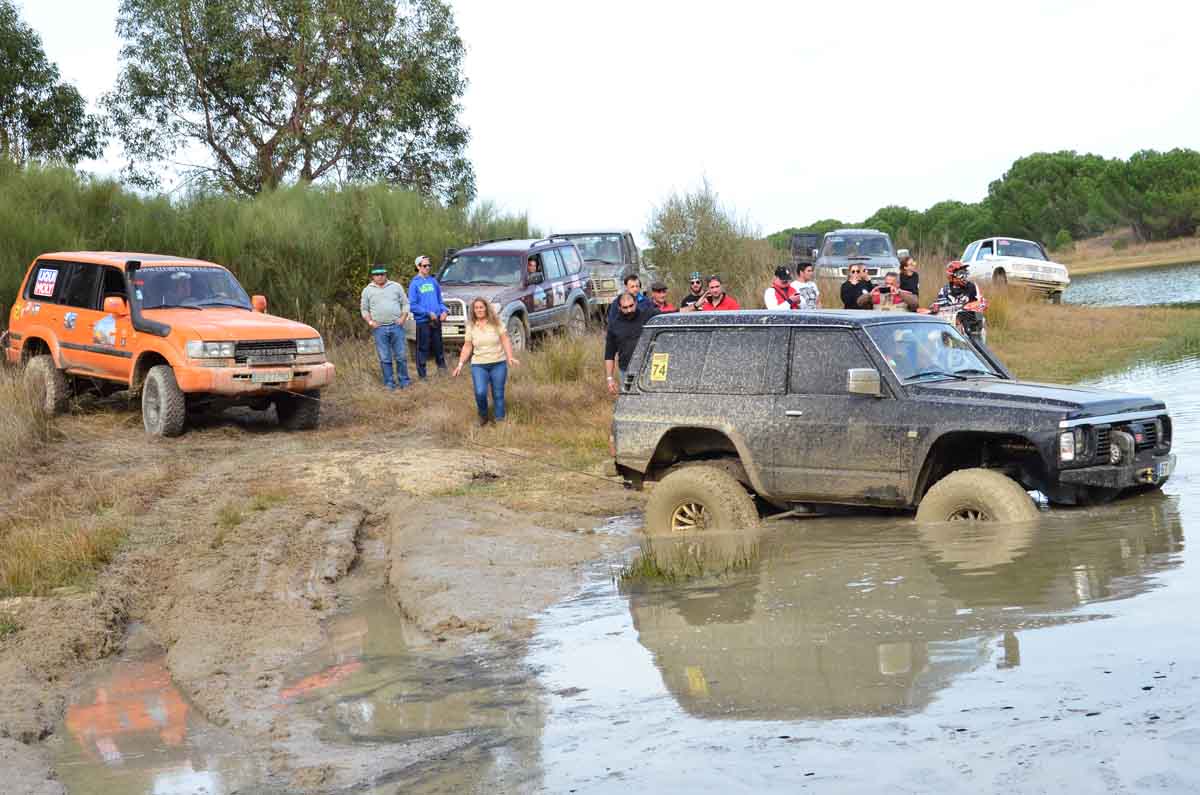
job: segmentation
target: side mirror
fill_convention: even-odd
[[[119,317],[123,317],[129,314],[128,304],[124,298],[117,296],[106,296],[103,302],[103,309],[104,313],[113,315]]]
[[[268,303],[267,298],[263,295],[253,295],[251,301],[254,312],[264,313],[266,311]]]
[[[881,384],[879,372],[873,368],[852,368],[847,371],[847,393],[878,397],[882,396]]]
[[[541,284],[544,280],[543,274],[539,272],[529,273],[527,280],[528,284]]]

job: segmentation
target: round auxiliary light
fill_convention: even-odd
[[[1109,451],[1109,460],[1111,464],[1115,465],[1121,462],[1121,450],[1119,445],[1114,442],[1111,445]]]

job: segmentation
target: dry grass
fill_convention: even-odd
[[[0,519],[0,596],[23,594],[42,595],[60,587],[84,585],[97,570],[110,561],[121,543],[129,526],[161,492],[175,474],[171,465],[151,465],[116,482],[100,479],[93,480],[84,473],[46,479],[35,492],[29,493]]]
[[[1129,229],[1120,229],[1099,237],[1076,242],[1069,251],[1053,252],[1052,258],[1068,266],[1071,273],[1077,275],[1107,271],[1187,263],[1200,261],[1200,237],[1178,238],[1173,240],[1147,243],[1136,243]]]
[[[53,437],[53,425],[52,420],[25,387],[20,369],[0,364],[0,474],[28,459],[29,453],[47,443]]]

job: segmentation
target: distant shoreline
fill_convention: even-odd
[[[1192,263],[1200,263],[1200,252],[1189,252],[1169,256],[1159,255],[1146,255],[1123,258],[1113,261],[1101,260],[1073,265],[1067,264],[1070,275],[1088,275],[1105,272],[1138,269],[1145,269]]]

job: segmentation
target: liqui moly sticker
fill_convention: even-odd
[[[58,274],[58,268],[43,268],[38,271],[33,292],[33,294],[38,296],[49,297],[53,296]]]

